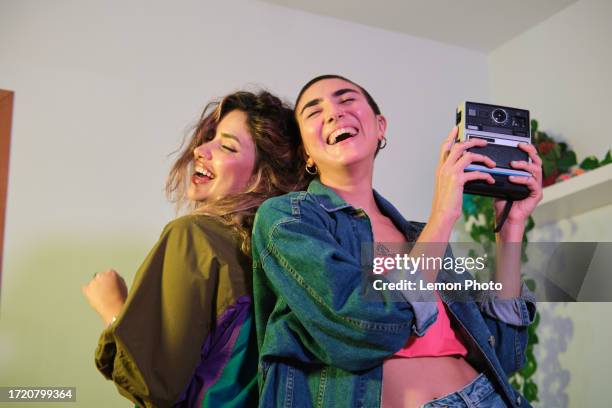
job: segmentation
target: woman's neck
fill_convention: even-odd
[[[380,212],[374,199],[372,184],[373,172],[373,168],[345,168],[341,170],[335,169],[331,172],[326,172],[326,174],[321,174],[320,179],[321,183],[332,189],[343,199],[349,204],[355,208],[363,209],[370,217],[379,214]]]

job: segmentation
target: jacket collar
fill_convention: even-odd
[[[342,198],[332,189],[326,186],[320,182],[319,178],[315,178],[310,183],[307,190],[318,202],[321,207],[326,211],[330,213],[342,210],[349,209],[355,211],[356,209]],[[390,218],[393,222],[408,239],[416,239],[420,231],[410,222],[406,220],[392,204],[383,197],[375,190],[373,192],[375,201],[383,214]]]
[[[328,212],[335,212],[344,209],[353,207],[349,204],[332,189],[324,185],[320,182],[319,178],[314,178],[309,185],[307,191],[316,198],[322,208]]]

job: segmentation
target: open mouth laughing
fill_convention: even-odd
[[[327,138],[327,145],[333,145],[356,136],[358,133],[358,129],[351,127],[343,127],[333,131]]]
[[[192,179],[193,183],[198,184],[204,183],[209,181],[215,178],[215,176],[211,171],[200,165],[196,165],[194,169],[194,174],[192,175]]]

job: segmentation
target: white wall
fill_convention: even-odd
[[[376,185],[411,218],[423,220],[428,215],[437,148],[453,124],[455,106],[459,100],[489,98],[486,56],[475,52],[254,1],[70,1],[0,0],[0,88],[16,91],[0,320],[0,385],[54,385],[77,386],[78,406],[129,406],[94,369],[92,356],[102,324],[82,299],[79,288],[97,271],[112,265],[130,278],[172,213],[161,192],[170,161],[165,155],[174,150],[208,99],[250,84],[261,84],[292,101],[302,83],[319,73],[341,73],[361,83],[374,95],[389,119],[389,147],[379,155]]]
[[[583,0],[575,3],[516,38],[493,51],[488,58],[490,70],[490,87],[493,98],[501,103],[529,108],[540,123],[540,127],[558,140],[564,140],[576,151],[579,161],[592,153],[601,159],[612,144],[608,122],[612,111],[610,96],[612,92],[612,2],[605,0]],[[612,337],[612,327],[609,323],[612,307],[611,303],[583,303],[561,304],[541,304],[542,321],[539,333],[541,344],[535,350],[540,365],[536,377],[539,384],[542,406],[601,407],[609,405],[608,381],[612,358],[609,348]],[[535,229],[529,238],[535,241],[577,241],[608,242],[612,240],[612,204],[590,212]]]
[[[490,85],[492,97],[511,105],[521,105],[531,110],[532,116],[538,119],[541,128],[559,140],[569,141],[580,159],[592,154],[601,158],[612,145],[608,121],[610,117],[612,85],[612,2],[605,0],[580,0],[514,39],[492,51],[488,59],[490,70]]]

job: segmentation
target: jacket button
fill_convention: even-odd
[[[492,334],[490,337],[489,335],[488,341],[491,347],[495,347],[495,338]]]
[[[521,396],[519,396],[521,395],[517,396],[516,401],[517,405],[519,405],[520,407],[521,403]]]

